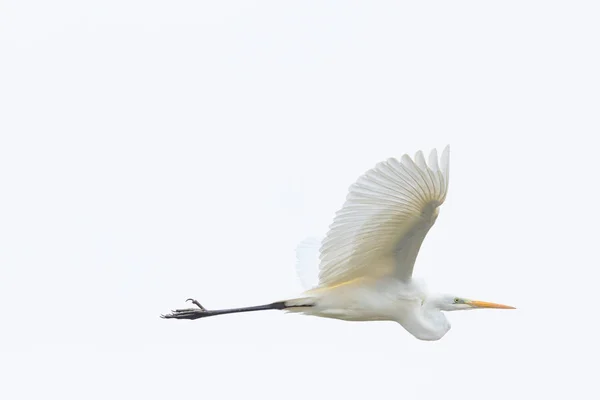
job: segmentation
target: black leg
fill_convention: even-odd
[[[174,310],[169,314],[161,315],[161,318],[170,319],[186,319],[193,320],[205,317],[227,314],[256,311],[269,310],[283,310],[288,308],[285,301],[277,302],[263,305],[247,307],[215,310],[207,310],[197,301],[193,299],[186,299],[198,307],[197,308],[179,309]]]

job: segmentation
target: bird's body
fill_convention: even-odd
[[[450,325],[444,314],[434,306],[436,298],[429,296],[422,282],[415,281],[405,282],[395,279],[363,277],[334,286],[317,288],[304,293],[304,297],[285,301],[292,306],[285,311],[349,321],[393,321],[400,324],[415,337],[424,340],[438,340],[450,329]]]
[[[196,302],[199,309],[176,310],[164,318],[193,319],[228,313],[276,309],[316,316],[351,321],[396,321],[415,337],[422,340],[439,340],[449,331],[450,325],[443,311],[463,310],[478,308],[513,308],[503,305],[429,293],[423,284],[413,278],[413,270],[418,252],[425,237],[438,218],[439,208],[445,201],[449,180],[449,149],[447,146],[438,162],[437,152],[433,149],[427,163],[421,151],[412,159],[405,154],[400,161],[392,158],[378,164],[362,176],[351,186],[345,203],[335,217],[325,238],[312,246],[300,245],[297,253],[300,276],[304,281],[307,266],[318,264],[318,282],[298,297],[261,306],[224,310],[206,310]]]

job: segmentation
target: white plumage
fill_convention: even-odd
[[[287,310],[323,317],[355,321],[389,320],[398,322],[414,336],[423,340],[438,340],[450,329],[450,324],[442,311],[481,308],[513,308],[498,304],[464,299],[448,295],[429,294],[423,283],[413,279],[413,270],[418,253],[427,234],[437,219],[440,207],[445,201],[449,184],[449,149],[447,145],[439,159],[435,149],[430,152],[427,163],[422,152],[418,151],[413,159],[404,154],[400,159],[390,158],[380,163],[360,177],[350,188],[345,203],[336,214],[328,232],[319,249],[314,239],[301,243],[297,251],[297,267],[302,282],[308,282],[309,270],[319,258],[318,284],[304,287],[308,289],[302,297],[287,301],[292,307]]]
[[[444,201],[447,193],[449,177],[449,146],[442,153],[440,169],[436,149],[430,153],[428,166],[421,151],[417,152],[414,161],[407,155],[402,156],[400,161],[392,158],[378,164],[362,176],[350,187],[345,204],[337,213],[320,249],[320,261],[319,286],[333,285],[364,276],[393,276],[405,281],[411,278],[414,264],[422,242],[437,218],[438,208]]]

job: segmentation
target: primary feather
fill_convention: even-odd
[[[445,201],[449,179],[449,147],[445,147],[438,165],[438,156],[435,149],[431,152],[427,163],[421,151],[417,152],[413,160],[407,155],[403,155],[400,160],[392,158],[378,164],[362,176],[351,186],[343,207],[337,212],[328,232],[320,247],[319,288],[340,284],[363,276],[394,276],[401,280],[407,281],[411,278],[414,265],[418,252],[427,233],[434,224],[438,214],[438,207]]]

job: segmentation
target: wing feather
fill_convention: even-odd
[[[359,178],[350,188],[343,207],[337,212],[327,234],[320,246],[319,285],[324,286],[339,284],[358,277],[385,274],[392,275],[404,280],[410,279],[418,252],[427,233],[437,219],[438,208],[445,200],[448,188],[449,174],[449,147],[445,147],[438,163],[438,154],[435,149],[430,152],[427,162],[421,150],[414,155],[414,160],[407,155],[403,155],[399,160],[391,158],[378,164]]]

